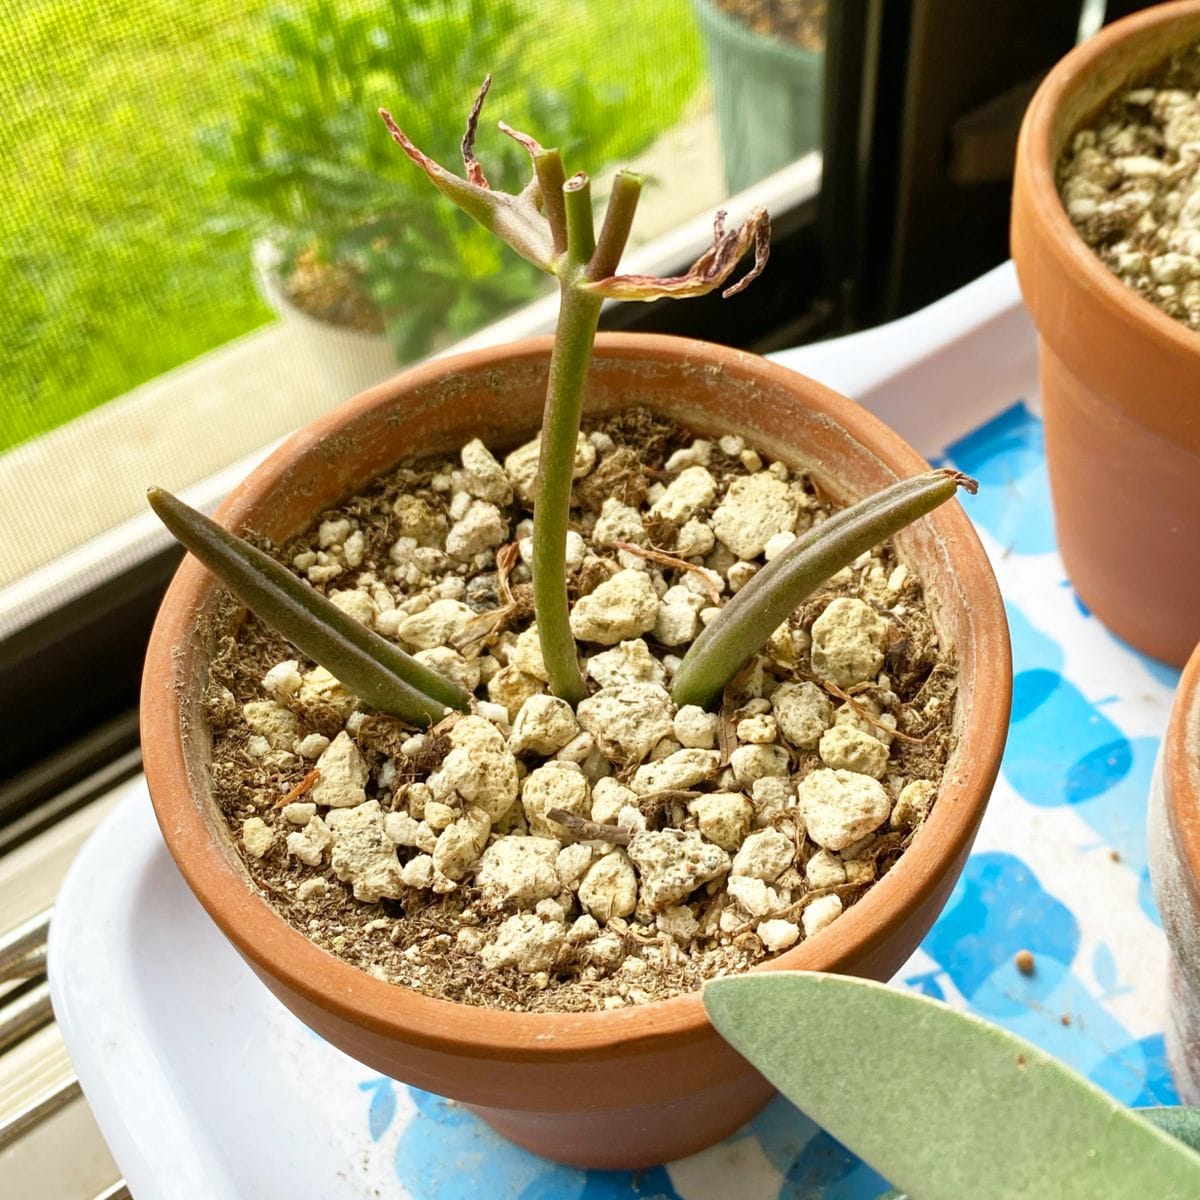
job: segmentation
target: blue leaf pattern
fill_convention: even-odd
[[[360,1090],[370,1092],[371,1098],[368,1113],[368,1131],[373,1141],[379,1141],[389,1129],[396,1115],[396,1084],[385,1076],[359,1084]]]
[[[1116,961],[1112,951],[1108,944],[1101,942],[1093,953],[1092,969],[1097,983],[1106,997],[1111,996],[1116,993],[1118,979]]]

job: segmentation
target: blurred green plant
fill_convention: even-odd
[[[504,263],[502,246],[461,212],[430,204],[421,183],[397,156],[374,111],[404,96],[413,137],[436,158],[455,158],[458,136],[443,115],[458,108],[463,91],[490,70],[510,87],[501,102],[515,123],[545,129],[566,153],[586,147],[601,163],[635,154],[678,118],[702,75],[700,54],[663,55],[667,39],[678,41],[678,20],[689,20],[684,4],[657,5],[645,39],[615,38],[621,15],[600,2],[576,3],[571,10],[572,36],[587,32],[587,67],[558,52],[563,14],[527,0],[380,0],[351,7],[320,0],[302,10],[273,15],[268,50],[244,69],[236,118],[202,134],[225,188],[247,203],[232,221],[270,238],[282,254],[278,270],[285,287],[301,271],[331,267],[327,280],[354,281],[371,303],[345,306],[386,326],[402,361],[475,329],[544,289],[538,270],[527,263]],[[515,189],[528,160],[519,146],[499,137],[488,153],[496,186]]]

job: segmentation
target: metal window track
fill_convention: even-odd
[[[54,1019],[46,970],[46,945],[53,909],[51,902],[76,851],[110,807],[111,793],[102,794],[80,806],[76,787],[53,798],[39,811],[41,831],[0,847],[0,1190],[6,1195],[85,1200],[130,1200],[130,1193],[110,1155],[87,1105]]]

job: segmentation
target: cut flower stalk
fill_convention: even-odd
[[[725,231],[723,211],[715,215],[713,244],[683,276],[668,278],[615,274],[631,227],[643,181],[628,171],[617,174],[598,243],[593,222],[588,176],[580,172],[566,180],[558,150],[543,148],[535,139],[502,123],[501,129],[529,151],[535,173],[519,196],[492,190],[473,153],[474,137],[480,111],[492,79],[487,77],[470,112],[462,145],[466,180],[453,175],[419,151],[386,110],[379,111],[393,139],[443,194],[527,259],[560,280],[561,304],[547,389],[533,534],[534,605],[539,639],[553,694],[575,704],[587,694],[570,631],[565,561],[574,456],[588,367],[603,299],[648,300],[704,295],[725,283],[749,248],[755,248],[753,269],[723,293],[728,296],[742,290],[762,271],[769,251],[769,219],[765,210],[757,207],[737,229]]]

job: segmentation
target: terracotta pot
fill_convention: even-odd
[[[386,984],[326,953],[284,922],[251,886],[209,791],[207,742],[200,702],[211,646],[198,632],[214,604],[213,580],[189,557],[170,586],[150,642],[141,704],[146,775],[163,834],[181,870],[205,908],[271,990],[312,1029],[375,1070],[466,1103],[515,1142],[565,1163],[607,1168],[644,1166],[686,1155],[718,1140],[751,1118],[772,1090],[708,1025],[698,994],[637,1007],[574,1015],[509,1013],[468,1008]],[[899,537],[901,551],[923,580],[944,639],[958,649],[961,689],[954,722],[958,739],[934,813],[901,861],[863,899],[819,935],[774,960],[768,967],[821,969],[887,979],[904,963],[939,913],[960,873],[997,772],[1008,724],[1011,671],[1006,621],[994,577],[973,529],[958,503],[950,503]],[[454,451],[476,434],[498,449],[518,444],[536,430],[542,410],[550,340],[538,339],[424,364],[364,394],[296,434],[231,496],[219,514],[234,529],[249,526],[280,541],[306,528],[316,512],[344,498],[408,454]],[[589,379],[587,408],[592,414],[642,404],[708,433],[736,432],[787,463],[813,471],[835,496],[853,499],[926,467],[917,454],[869,413],[818,384],[752,355],[698,342],[658,336],[601,335]]]
[[[388,335],[382,332],[366,332],[333,324],[304,312],[289,297],[279,274],[282,252],[268,238],[261,238],[252,247],[252,262],[257,290],[288,332],[296,352],[302,359],[322,397],[332,403],[341,402],[393,375],[397,369],[397,359]]]
[[[1149,867],[1159,911],[1173,956],[1170,970],[1166,1038],[1167,1056],[1183,1103],[1200,1104],[1200,647],[1196,648],[1181,678],[1152,782],[1148,820]]]
[[[1079,597],[1117,634],[1153,657],[1181,666],[1200,637],[1200,400],[1200,335],[1167,316],[1125,285],[1094,255],[1068,219],[1055,187],[1055,165],[1070,136],[1117,92],[1144,77],[1175,48],[1200,36],[1200,2],[1191,1],[1152,8],[1113,24],[1072,51],[1047,75],[1026,113],[1018,144],[1012,222],[1012,252],[1024,297],[1038,330],[1047,453],[1060,552]]]

